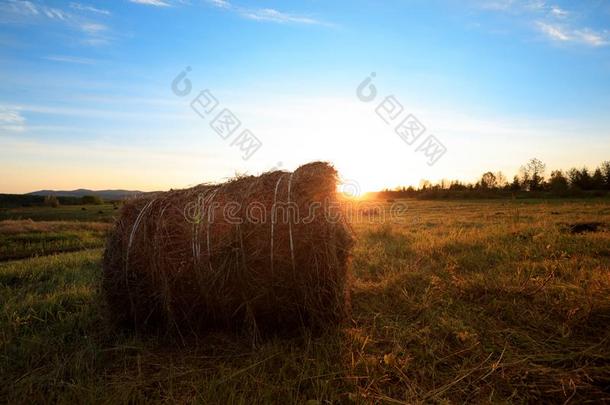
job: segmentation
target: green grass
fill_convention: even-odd
[[[102,247],[105,242],[106,234],[111,226],[106,223],[70,222],[36,222],[29,220],[8,220],[0,222],[0,261],[46,255],[54,253],[80,250],[90,248]]]
[[[0,385],[0,402],[71,402],[88,403],[161,402],[242,403],[455,403],[470,402],[563,403],[610,402],[610,234],[606,231],[576,235],[565,232],[565,224],[582,221],[610,222],[610,205],[606,202],[540,202],[535,204],[510,201],[460,202],[407,202],[407,212],[384,223],[360,223],[354,225],[358,241],[353,255],[352,320],[343,328],[320,337],[271,338],[253,345],[248,339],[218,332],[192,339],[184,346],[147,336],[138,336],[112,328],[99,291],[101,249],[0,263],[0,373],[5,384]]]
[[[302,401],[309,398],[338,397],[342,384],[341,375],[342,341],[335,335],[316,340],[302,338],[291,340],[272,339],[254,348],[250,341],[221,334],[212,334],[186,347],[180,347],[150,338],[142,338],[120,333],[109,326],[99,291],[100,249],[0,264],[0,374],[11,383],[0,385],[0,402],[124,402],[149,400],[168,401],[184,401],[196,398],[204,403],[220,401],[251,403],[251,399],[264,402],[286,400]],[[258,392],[256,398],[252,398],[252,392]]]
[[[0,208],[0,221],[5,220],[19,220],[30,219],[36,221],[75,221],[98,222],[111,222],[117,213],[114,204],[104,204],[100,205],[65,205],[54,208],[52,207],[38,207]]]

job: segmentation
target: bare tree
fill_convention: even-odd
[[[500,171],[499,171],[495,173],[496,179],[496,185],[501,188],[507,185],[507,179],[504,174]]]
[[[526,165],[521,168],[523,182],[530,191],[536,191],[541,189],[544,182],[544,173],[546,169],[546,165],[540,160],[536,158],[532,158]]]

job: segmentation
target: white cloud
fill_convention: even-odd
[[[39,17],[45,17],[52,20],[66,21],[70,16],[64,11],[58,8],[50,7],[29,1],[25,1],[9,0],[8,2],[0,4],[0,9],[3,15],[3,20],[7,19],[14,22],[20,18]]]
[[[569,41],[571,39],[568,33],[565,32],[564,29],[559,26],[547,23],[541,22],[537,22],[537,25],[540,31],[548,37],[553,40],[565,41]]]
[[[0,8],[3,12],[3,17],[7,18],[9,14],[25,15],[37,15],[40,13],[37,7],[32,2],[28,1],[23,1],[9,0],[7,3],[0,4]]]
[[[65,13],[61,10],[53,8],[46,8],[45,7],[44,12],[47,17],[51,19],[56,19],[60,20],[65,21],[67,17]]]
[[[523,5],[526,10],[537,12],[535,11],[544,11],[548,9],[548,6],[545,0],[530,0],[523,2]]]
[[[86,22],[81,24],[80,25],[80,29],[85,32],[89,34],[97,34],[108,29],[107,28],[104,24]]]
[[[38,14],[38,10],[37,9],[32,3],[28,1],[25,1],[21,3],[24,8],[34,14]],[[13,4],[17,3],[18,2],[13,2]]]
[[[313,24],[319,24],[320,22],[314,19],[306,17],[293,15],[281,12],[274,9],[257,9],[259,10],[246,11],[241,13],[244,17],[255,20],[262,21],[267,21],[281,23]]]
[[[100,46],[104,46],[110,44],[111,40],[107,38],[97,37],[86,37],[79,42],[84,45],[95,46],[95,47]]]
[[[164,1],[160,0],[129,0],[130,2],[140,4],[153,6],[160,7],[166,7],[170,5]]]
[[[231,5],[228,1],[222,0],[209,0],[209,4],[210,3],[215,6],[221,8],[230,8],[231,6]]]
[[[538,21],[537,24],[538,29],[548,38],[553,41],[568,42],[595,47],[607,46],[610,43],[609,36],[607,31],[601,32],[597,32],[589,28],[577,29],[573,29],[556,24],[542,22]]]
[[[539,16],[544,15],[549,15],[562,18],[567,17],[569,12],[556,5],[550,4],[545,0],[477,0],[477,7],[488,10],[506,12],[506,13],[522,15],[534,14]]]
[[[80,22],[76,24],[81,31],[87,35],[79,41],[83,44],[93,46],[100,46],[107,45],[111,42],[111,38],[108,34],[108,27],[103,24],[85,21],[86,22]]]
[[[517,13],[529,12],[543,10],[546,6],[546,2],[543,0],[477,0],[476,2],[478,7],[483,9],[490,10]]]
[[[150,118],[150,112],[135,110],[127,110],[117,109],[114,105],[108,108],[69,107],[59,107],[52,105],[18,104],[0,106],[0,112],[3,108],[7,111],[18,113],[24,111],[30,113],[60,116],[71,116],[97,118],[130,119],[134,119],[141,120]],[[160,111],[155,113],[155,117],[162,120],[171,120],[175,122],[182,120],[195,119],[197,116],[188,111],[180,112],[174,112]]]
[[[60,24],[71,29],[79,30],[86,35],[82,38],[81,43],[92,45],[108,44],[109,38],[105,32],[108,31],[108,27],[92,20],[56,7],[50,7],[38,2],[10,0],[8,2],[0,3],[0,22],[5,22],[28,25],[33,24],[47,24],[52,27],[49,23]],[[81,11],[92,11],[103,14],[108,13],[107,11],[87,6],[77,3],[70,3],[70,9]]]
[[[54,55],[49,55],[51,56],[44,57],[44,59],[57,62],[70,63],[77,64],[92,65],[96,63],[96,61],[95,60],[86,58],[70,56]]]
[[[109,15],[111,14],[108,10],[96,8],[92,6],[80,4],[81,3],[70,3],[70,7],[73,9],[81,11],[90,12],[105,15]]]
[[[25,130],[25,118],[20,114],[19,110],[12,108],[4,106],[0,106],[0,135],[6,132],[21,132]]]
[[[552,6],[550,10],[550,13],[554,16],[559,18],[563,18],[567,17],[569,13],[566,11],[557,6]]]
[[[588,29],[582,30],[575,30],[573,34],[575,39],[580,42],[596,47],[604,46],[609,44],[609,37],[608,32],[596,32],[592,30]]]
[[[234,5],[227,0],[206,0],[209,4],[217,8],[223,9],[234,12],[243,17],[252,20],[278,23],[283,24],[289,23],[294,24],[319,25],[330,25],[319,20],[306,16],[286,13],[272,8],[247,8]]]
[[[505,13],[526,21],[545,37],[554,42],[569,43],[586,46],[601,47],[610,44],[610,36],[608,31],[599,31],[583,25],[581,19],[576,18],[577,13],[573,13],[545,0],[495,0],[491,1],[475,0],[478,7],[487,10]]]

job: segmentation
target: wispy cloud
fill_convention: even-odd
[[[11,132],[21,132],[25,130],[25,118],[20,114],[19,110],[12,108],[4,106],[0,106],[0,136],[4,133]]]
[[[29,1],[18,2],[16,1],[10,1],[9,3],[15,11],[19,12],[20,11],[27,13],[30,12],[34,14],[39,14],[38,9]],[[20,9],[21,6],[21,11]]]
[[[583,13],[574,13],[546,0],[494,0],[490,1],[476,0],[478,7],[487,10],[506,13],[524,20],[529,24],[541,35],[552,42],[565,43],[594,47],[601,47],[610,44],[610,36],[607,30],[599,30],[583,25],[582,14],[578,19],[575,15]]]
[[[69,117],[87,117],[96,118],[133,119],[144,120],[150,118],[150,112],[130,109],[127,110],[119,108],[115,105],[109,106],[109,108],[91,107],[70,106],[64,107],[64,106],[29,104],[6,104],[0,106],[0,112],[4,107],[5,111],[14,113],[21,117],[20,113],[25,112],[35,114],[51,115]],[[193,119],[192,115],[187,112],[176,112],[163,110],[155,114],[156,118],[164,120],[178,120]],[[154,100],[148,103],[152,105]]]
[[[500,11],[515,13],[519,13],[531,11],[536,11],[543,10],[546,6],[545,0],[475,0],[477,6],[482,9]]]
[[[98,34],[102,32],[107,30],[106,26],[102,24],[96,23],[85,22],[85,23],[80,24],[80,29],[85,32],[91,34]]]
[[[594,47],[599,47],[608,45],[610,42],[609,36],[607,31],[599,32],[593,30],[589,28],[575,29],[556,24],[538,21],[537,24],[538,29],[549,39],[553,41],[576,43]]]
[[[233,12],[244,18],[252,20],[285,24],[323,25],[327,26],[332,25],[308,16],[288,13],[271,8],[248,8],[235,5],[226,0],[206,0],[211,6]]]
[[[552,6],[550,10],[550,13],[554,16],[560,18],[564,18],[568,16],[569,14],[567,11],[557,6]]]
[[[0,4],[0,23],[27,24],[33,24],[52,23],[61,24],[69,28],[81,31],[85,35],[81,42],[85,44],[94,45],[106,44],[110,42],[110,38],[107,33],[108,29],[106,25],[93,21],[89,18],[55,7],[50,7],[38,2],[26,1],[9,0]],[[70,8],[74,10],[83,11],[87,10],[90,11],[95,10],[99,14],[105,14],[105,10],[97,9],[77,3],[71,3]]]
[[[208,2],[217,7],[222,8],[230,8],[232,7],[230,3],[228,1],[224,0],[208,0]]]
[[[54,20],[66,21],[69,17],[67,13],[61,9],[47,6],[30,1],[9,0],[0,4],[1,15],[4,22],[17,22],[21,19],[34,17],[41,18],[46,18]]]
[[[284,24],[322,25],[331,26],[329,24],[306,15],[301,15],[289,13],[272,8],[258,8],[244,7],[234,4],[228,0],[205,0],[210,6],[232,12],[246,19],[258,21],[269,22]],[[168,7],[179,3],[185,5],[190,5],[190,2],[186,0],[128,0],[133,3],[158,7]]]
[[[605,46],[610,44],[610,36],[608,31],[596,32],[590,29],[586,29],[582,30],[574,30],[573,35],[576,41],[588,44],[589,45],[597,47],[600,46]]]
[[[129,0],[130,2],[140,4],[152,6],[161,7],[167,7],[170,5],[166,2],[161,0]]]
[[[564,29],[559,26],[539,21],[537,25],[540,31],[553,40],[564,41],[569,41],[570,37],[568,33],[564,31]]]
[[[79,57],[70,56],[56,55],[45,56],[44,59],[51,61],[66,63],[77,64],[88,65],[92,65],[96,63],[96,61],[92,59]]]
[[[95,13],[105,15],[109,15],[111,14],[108,10],[102,9],[97,8],[92,6],[80,4],[81,3],[70,3],[70,7],[73,9],[80,11]]]
[[[56,8],[44,7],[42,10],[45,15],[49,18],[58,20],[65,21],[67,20],[68,16],[65,12],[61,10]]]
[[[307,17],[299,16],[281,12],[274,9],[257,9],[259,10],[246,11],[242,13],[243,16],[250,19],[262,21],[267,21],[281,23],[313,24],[320,24],[320,22],[314,19]]]

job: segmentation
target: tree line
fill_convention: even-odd
[[[387,189],[380,192],[380,197],[391,198],[409,197],[428,198],[499,198],[508,196],[519,197],[573,197],[604,196],[610,192],[610,161],[605,161],[593,170],[586,168],[572,168],[566,171],[560,170],[554,170],[547,176],[545,163],[536,158],[532,158],[527,163],[520,167],[519,171],[510,182],[501,171],[493,172],[489,171],[482,174],[479,180],[473,183],[465,183],[458,180],[442,180],[435,184],[423,179],[419,187],[400,187],[393,190]]]
[[[88,195],[80,197],[72,196],[63,196],[47,195],[47,196],[27,194],[0,194],[0,209],[8,208],[44,206],[51,207],[57,207],[61,205],[99,205],[105,203],[99,196],[90,196]]]

